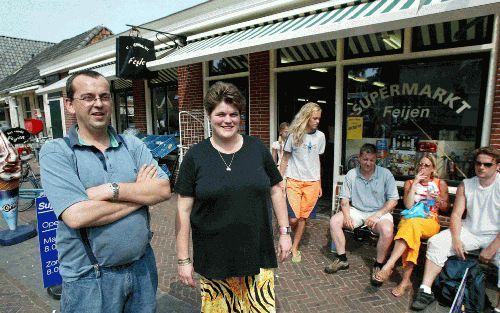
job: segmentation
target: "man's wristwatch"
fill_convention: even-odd
[[[118,200],[119,194],[119,185],[117,183],[113,182],[112,184],[111,182],[112,192],[112,201],[114,201]]]
[[[280,236],[281,235],[287,235],[291,234],[292,231],[290,226],[282,226],[284,227],[279,227]]]

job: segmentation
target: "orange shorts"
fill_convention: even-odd
[[[315,210],[321,186],[320,181],[301,181],[289,178],[287,180],[286,191],[288,212],[289,218],[304,218],[315,217],[316,210]]]

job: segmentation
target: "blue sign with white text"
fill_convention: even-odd
[[[56,232],[58,221],[52,207],[46,196],[36,198],[36,202],[39,245],[40,249],[41,265],[44,287],[47,288],[51,286],[62,284],[62,279],[59,272],[58,254],[56,248]]]

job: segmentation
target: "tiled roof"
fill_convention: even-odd
[[[62,41],[55,45],[44,50],[29,61],[17,72],[0,81],[0,93],[9,89],[16,89],[38,84],[42,82],[37,66],[66,54],[87,46],[94,37],[107,27],[99,26],[90,30],[71,38]],[[32,84],[26,84],[32,82]]]
[[[42,51],[47,48],[54,45],[54,43],[18,38],[4,36],[0,36],[0,54],[3,60],[0,64],[0,80],[15,72],[18,69]]]

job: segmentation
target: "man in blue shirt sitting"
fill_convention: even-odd
[[[393,239],[393,219],[391,212],[397,204],[399,197],[394,177],[390,171],[375,164],[377,158],[376,153],[376,147],[372,144],[365,144],[360,148],[359,159],[360,165],[347,173],[340,192],[341,206],[341,211],[332,216],[330,223],[330,228],[332,239],[335,244],[337,252],[337,257],[330,265],[325,268],[325,272],[331,274],[341,270],[346,270],[349,266],[345,250],[346,242],[343,228],[353,229],[365,225],[379,235],[376,260],[372,270],[372,283],[377,284],[374,275],[382,268]]]

